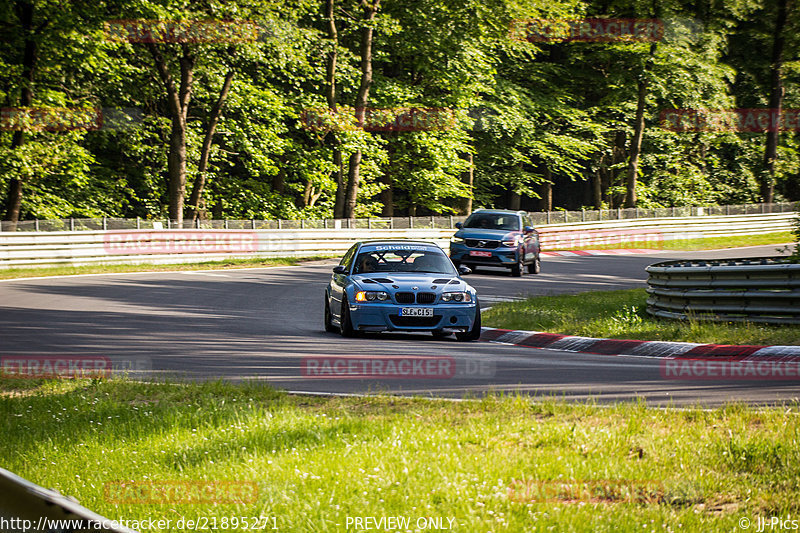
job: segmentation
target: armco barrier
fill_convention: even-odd
[[[28,532],[32,531],[49,532],[57,532],[102,531],[116,533],[137,533],[137,532],[87,509],[76,502],[54,491],[38,486],[0,467],[0,532]]]
[[[711,261],[669,261],[648,266],[648,288],[647,313],[664,318],[712,320],[720,321],[773,323],[777,324],[800,323],[800,264],[793,264],[786,258],[757,258]]]
[[[359,239],[398,238],[433,240],[446,249],[454,229],[437,227],[420,229],[260,229],[211,229],[24,232],[0,232],[0,267],[97,264],[102,263],[137,263],[158,264],[215,260],[233,258],[332,255],[340,255]],[[593,246],[617,247],[655,243],[657,247],[669,248],[669,240],[704,237],[747,235],[791,230],[796,213],[765,214],[653,219],[637,219],[538,226],[542,248],[548,250]]]

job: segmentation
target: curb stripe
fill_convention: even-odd
[[[482,328],[480,340],[484,342],[497,342],[539,349],[543,348],[571,352],[609,356],[624,355],[670,358],[719,358],[728,357],[740,359],[767,359],[775,361],[800,358],[800,346],[725,345],[659,341],[647,341],[620,339],[600,339],[543,332]]]

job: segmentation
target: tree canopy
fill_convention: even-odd
[[[532,210],[705,205],[800,199],[800,16],[794,0],[734,0],[730,2],[667,0],[553,1],[513,0],[183,0],[6,0],[0,3],[0,94],[0,189],[6,220],[71,217],[216,218],[307,218],[461,213],[478,206]]]

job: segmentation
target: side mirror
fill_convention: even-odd
[[[338,265],[333,268],[333,272],[336,274],[342,274],[342,275],[346,274],[347,270],[345,266],[341,265]]]
[[[472,269],[466,266],[462,265],[458,266],[458,271],[460,275],[468,275],[472,273]]]
[[[525,226],[523,230],[524,234],[528,235],[534,232],[534,228],[531,226]]]
[[[461,229],[463,228],[463,224],[461,222],[457,222],[456,224],[455,222],[455,228],[460,230]]]

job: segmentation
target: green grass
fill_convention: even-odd
[[[31,267],[0,269],[0,279],[13,279],[27,277],[41,277],[67,275],[119,273],[130,272],[157,272],[180,271],[204,269],[224,269],[251,268],[295,265],[305,261],[329,258],[326,256],[314,256],[313,257],[263,258],[232,259],[180,264],[150,265],[144,264],[135,265],[121,264],[107,264],[76,266],[42,267]]]
[[[505,302],[496,304],[482,315],[483,325],[504,329],[536,331],[601,338],[674,341],[742,345],[800,345],[800,326],[772,326],[757,324],[723,324],[694,321],[678,321],[654,318],[645,313],[647,294],[644,288],[631,290],[589,292],[573,295],[540,296],[517,302]]]
[[[753,246],[770,245],[784,245],[795,242],[796,239],[791,232],[776,232],[757,235],[748,235],[729,237],[714,237],[698,239],[685,239],[658,241],[634,241],[613,245],[599,245],[564,248],[546,248],[546,251],[607,249],[617,249],[621,248],[636,249],[656,249],[690,251],[720,249]]]
[[[800,510],[800,429],[796,404],[757,410],[736,405],[714,410],[661,410],[634,403],[605,408],[515,397],[456,402],[391,398],[320,398],[287,396],[257,384],[145,384],[121,381],[10,382],[0,380],[0,451],[4,467],[42,486],[55,488],[110,519],[206,519],[240,516],[275,516],[279,531],[344,531],[349,517],[433,517],[454,518],[453,531],[732,531],[741,517],[796,515]],[[248,481],[257,483],[256,500],[247,504],[111,503],[104,494],[106,484],[121,481]],[[550,493],[550,501],[543,504],[509,488],[520,480],[578,480],[583,484],[612,479],[631,486],[645,482],[651,490],[646,497],[628,503],[609,490],[599,502],[577,501],[570,496]]]

